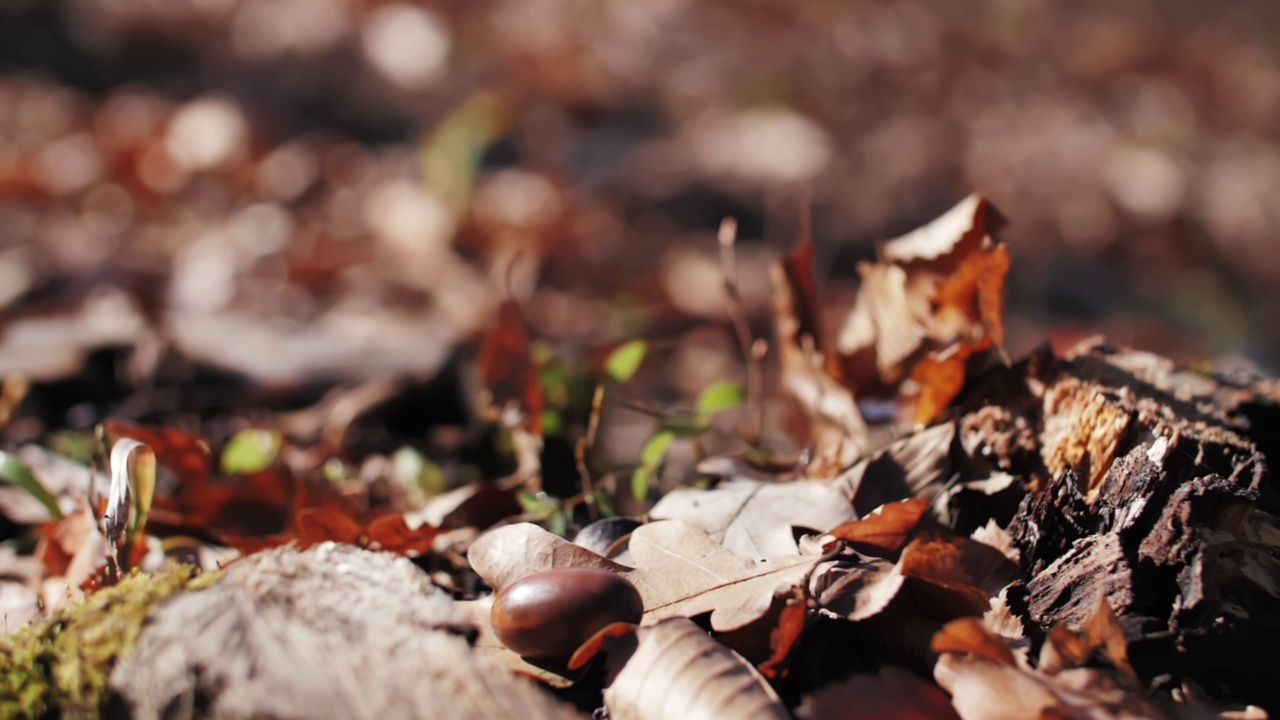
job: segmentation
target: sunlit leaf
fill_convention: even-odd
[[[642,363],[647,352],[647,343],[642,340],[634,340],[623,344],[611,352],[605,362],[605,373],[613,380],[620,383],[625,383],[633,377]]]
[[[255,428],[246,428],[236,433],[227,443],[221,456],[221,470],[227,474],[245,474],[259,472],[270,466],[278,453],[282,442],[281,434],[275,431]]]
[[[36,479],[25,465],[8,453],[0,451],[0,481],[20,487],[45,507],[53,520],[61,519],[63,515],[53,495]]]
[[[644,499],[648,495],[650,487],[656,475],[654,467],[640,466],[633,471],[631,485],[632,494],[637,499]]]
[[[641,454],[641,461],[643,465],[650,467],[655,467],[661,463],[671,443],[675,436],[670,432],[659,432],[652,437],[646,444]]]
[[[421,168],[425,185],[433,189],[453,212],[460,215],[469,204],[475,180],[475,175],[481,154],[505,129],[509,123],[507,109],[493,93],[482,92],[473,95],[443,119],[423,142],[420,153]]]
[[[741,384],[734,381],[722,381],[713,384],[705,389],[698,397],[696,401],[696,408],[700,413],[709,415],[733,408],[743,403],[746,397],[745,389]]]

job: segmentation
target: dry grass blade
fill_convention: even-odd
[[[745,660],[707,635],[705,631],[689,620],[677,618],[638,630],[638,647],[604,695],[606,705],[613,720],[655,720],[661,718],[680,718],[684,720],[733,720],[741,718],[790,718],[779,698],[761,675]]]

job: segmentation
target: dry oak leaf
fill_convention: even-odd
[[[628,549],[636,567],[623,566],[526,522],[494,529],[480,536],[470,547],[468,557],[475,571],[496,591],[525,576],[558,567],[593,567],[617,572],[631,581],[639,591],[646,607],[642,625],[673,617],[688,617],[710,612],[711,626],[717,631],[735,630],[763,616],[769,610],[775,594],[796,587],[822,558],[815,556],[791,555],[754,562],[737,555],[715,542],[703,531],[679,520],[649,523],[633,531]]]
[[[737,554],[754,559],[798,554],[799,550],[795,537],[795,528],[818,532],[852,521],[855,517],[852,505],[840,491],[828,483],[816,481],[800,481],[789,483],[765,483],[749,480],[733,480],[710,490],[680,489],[667,494],[651,510],[650,517],[656,520],[679,519],[703,530],[714,540]]]
[[[763,718],[785,719],[790,717],[778,696],[763,677],[743,658],[713,639],[693,622],[683,618],[670,618],[654,625],[637,629],[637,647],[604,694],[605,704],[613,720],[664,720],[668,718],[682,718],[686,720],[731,720]]]

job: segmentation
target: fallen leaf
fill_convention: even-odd
[[[1003,285],[1009,266],[1008,249],[993,237],[1005,221],[989,202],[979,195],[971,195],[936,220],[906,235],[882,243],[878,249],[878,262],[859,265],[862,282],[855,304],[837,335],[835,350],[847,385],[856,396],[900,392],[903,379],[910,378],[916,388],[913,416],[916,423],[927,423],[938,417],[964,386],[967,361],[976,353],[1003,346]]]
[[[906,581],[899,564],[876,558],[866,558],[847,566],[842,566],[831,571],[824,580],[828,584],[819,592],[817,604],[824,614],[855,622],[869,619],[884,611],[897,596]]]
[[[1014,654],[1007,640],[988,629],[980,619],[971,617],[955,619],[943,627],[934,637],[931,643],[931,649],[935,652],[964,654],[987,659],[1011,666],[1017,666]]]
[[[1048,718],[1069,718],[1081,720],[1132,720],[1178,716],[1203,718],[1212,717],[1193,707],[1172,708],[1172,703],[1159,704],[1144,697],[1125,682],[1117,682],[1117,678],[1106,671],[1087,668],[1068,670],[1054,676],[1048,676],[1027,668],[1011,666],[982,657],[947,653],[940,657],[934,671],[936,681],[952,695],[952,704],[963,720],[1014,720]]]
[[[883,448],[831,481],[833,486],[852,499],[856,512],[866,514],[885,504],[914,497],[934,498],[954,472],[950,455],[956,432],[954,423],[944,423],[907,435]]]
[[[1084,666],[1097,654],[1126,676],[1136,681],[1137,676],[1129,662],[1127,650],[1128,643],[1123,630],[1105,598],[1099,598],[1097,607],[1079,630],[1073,630],[1064,624],[1057,625],[1049,632],[1047,641],[1041,649],[1040,661],[1037,666],[1040,671],[1052,675],[1066,669]]]
[[[848,543],[856,550],[885,557],[892,557],[905,547],[928,511],[930,504],[925,498],[912,498],[886,504],[864,517],[831,529],[825,533]]]
[[[678,717],[688,720],[733,720],[751,718],[775,718],[782,720],[790,717],[781,701],[765,679],[748,663],[735,653],[709,637],[706,632],[687,619],[671,618],[652,626],[636,629],[637,646],[604,694],[605,705],[614,720],[655,720]]]
[[[754,559],[798,553],[795,528],[820,532],[853,520],[852,504],[829,484],[817,481],[798,481],[790,483],[765,483],[748,480],[736,480],[724,483],[712,490],[679,489],[668,493],[650,510],[650,517],[656,520],[675,519],[682,520],[705,531],[711,538],[737,554]]]
[[[763,676],[772,679],[786,677],[788,672],[787,662],[807,626],[809,617],[808,598],[804,588],[793,588],[770,635],[770,656],[757,667]]]

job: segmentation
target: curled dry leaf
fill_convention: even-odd
[[[794,528],[821,532],[854,519],[852,506],[839,490],[826,483],[815,481],[799,481],[791,483],[764,483],[748,480],[736,480],[721,485],[713,490],[680,489],[667,494],[651,510],[650,515],[654,520],[679,519],[703,530],[713,539],[737,554],[755,559],[799,553]]]
[[[1042,648],[1038,667],[1043,672],[1051,674],[1070,668],[1083,666],[1098,655],[1114,668],[1129,678],[1136,680],[1136,675],[1128,660],[1127,641],[1122,628],[1105,598],[1099,598],[1095,611],[1077,632],[1063,623],[1051,629],[1047,641]]]
[[[1010,264],[1007,249],[993,237],[1004,220],[986,199],[974,194],[926,226],[880,245],[877,263],[864,263],[858,268],[863,281],[855,306],[836,336],[836,348],[846,383],[856,394],[894,392],[909,377],[919,388],[914,415],[916,421],[924,424],[937,417],[963,386],[968,357],[1003,344],[1003,283]]]
[[[1105,671],[1083,668],[1066,671],[1054,676],[1047,676],[1030,669],[1015,667],[981,657],[947,653],[940,658],[935,668],[935,680],[952,695],[953,705],[963,720],[1020,720],[1024,718],[1077,718],[1081,720],[1131,720],[1172,716],[1171,708],[1157,706],[1137,693],[1126,683],[1118,683],[1114,675]],[[1187,709],[1186,717],[1206,717],[1192,714],[1195,709]]]
[[[768,718],[786,719],[790,717],[777,695],[761,675],[748,663],[735,653],[709,637],[706,632],[687,619],[671,618],[652,626],[637,629],[637,648],[604,694],[605,704],[614,720],[654,720],[670,718],[725,720]]]
[[[954,706],[964,720],[1019,718],[1065,717],[1098,720],[1159,717],[1213,717],[1193,706],[1175,707],[1154,699],[1150,701],[1135,691],[1137,687],[1132,669],[1128,666],[1122,631],[1104,600],[1087,626],[1077,633],[1060,626],[1051,632],[1042,654],[1039,668],[1033,669],[1019,657],[1010,639],[999,636],[977,618],[962,618],[947,624],[933,638],[932,649],[941,654],[934,671],[937,682],[952,694]],[[1085,667],[1099,649],[1114,669]]]

